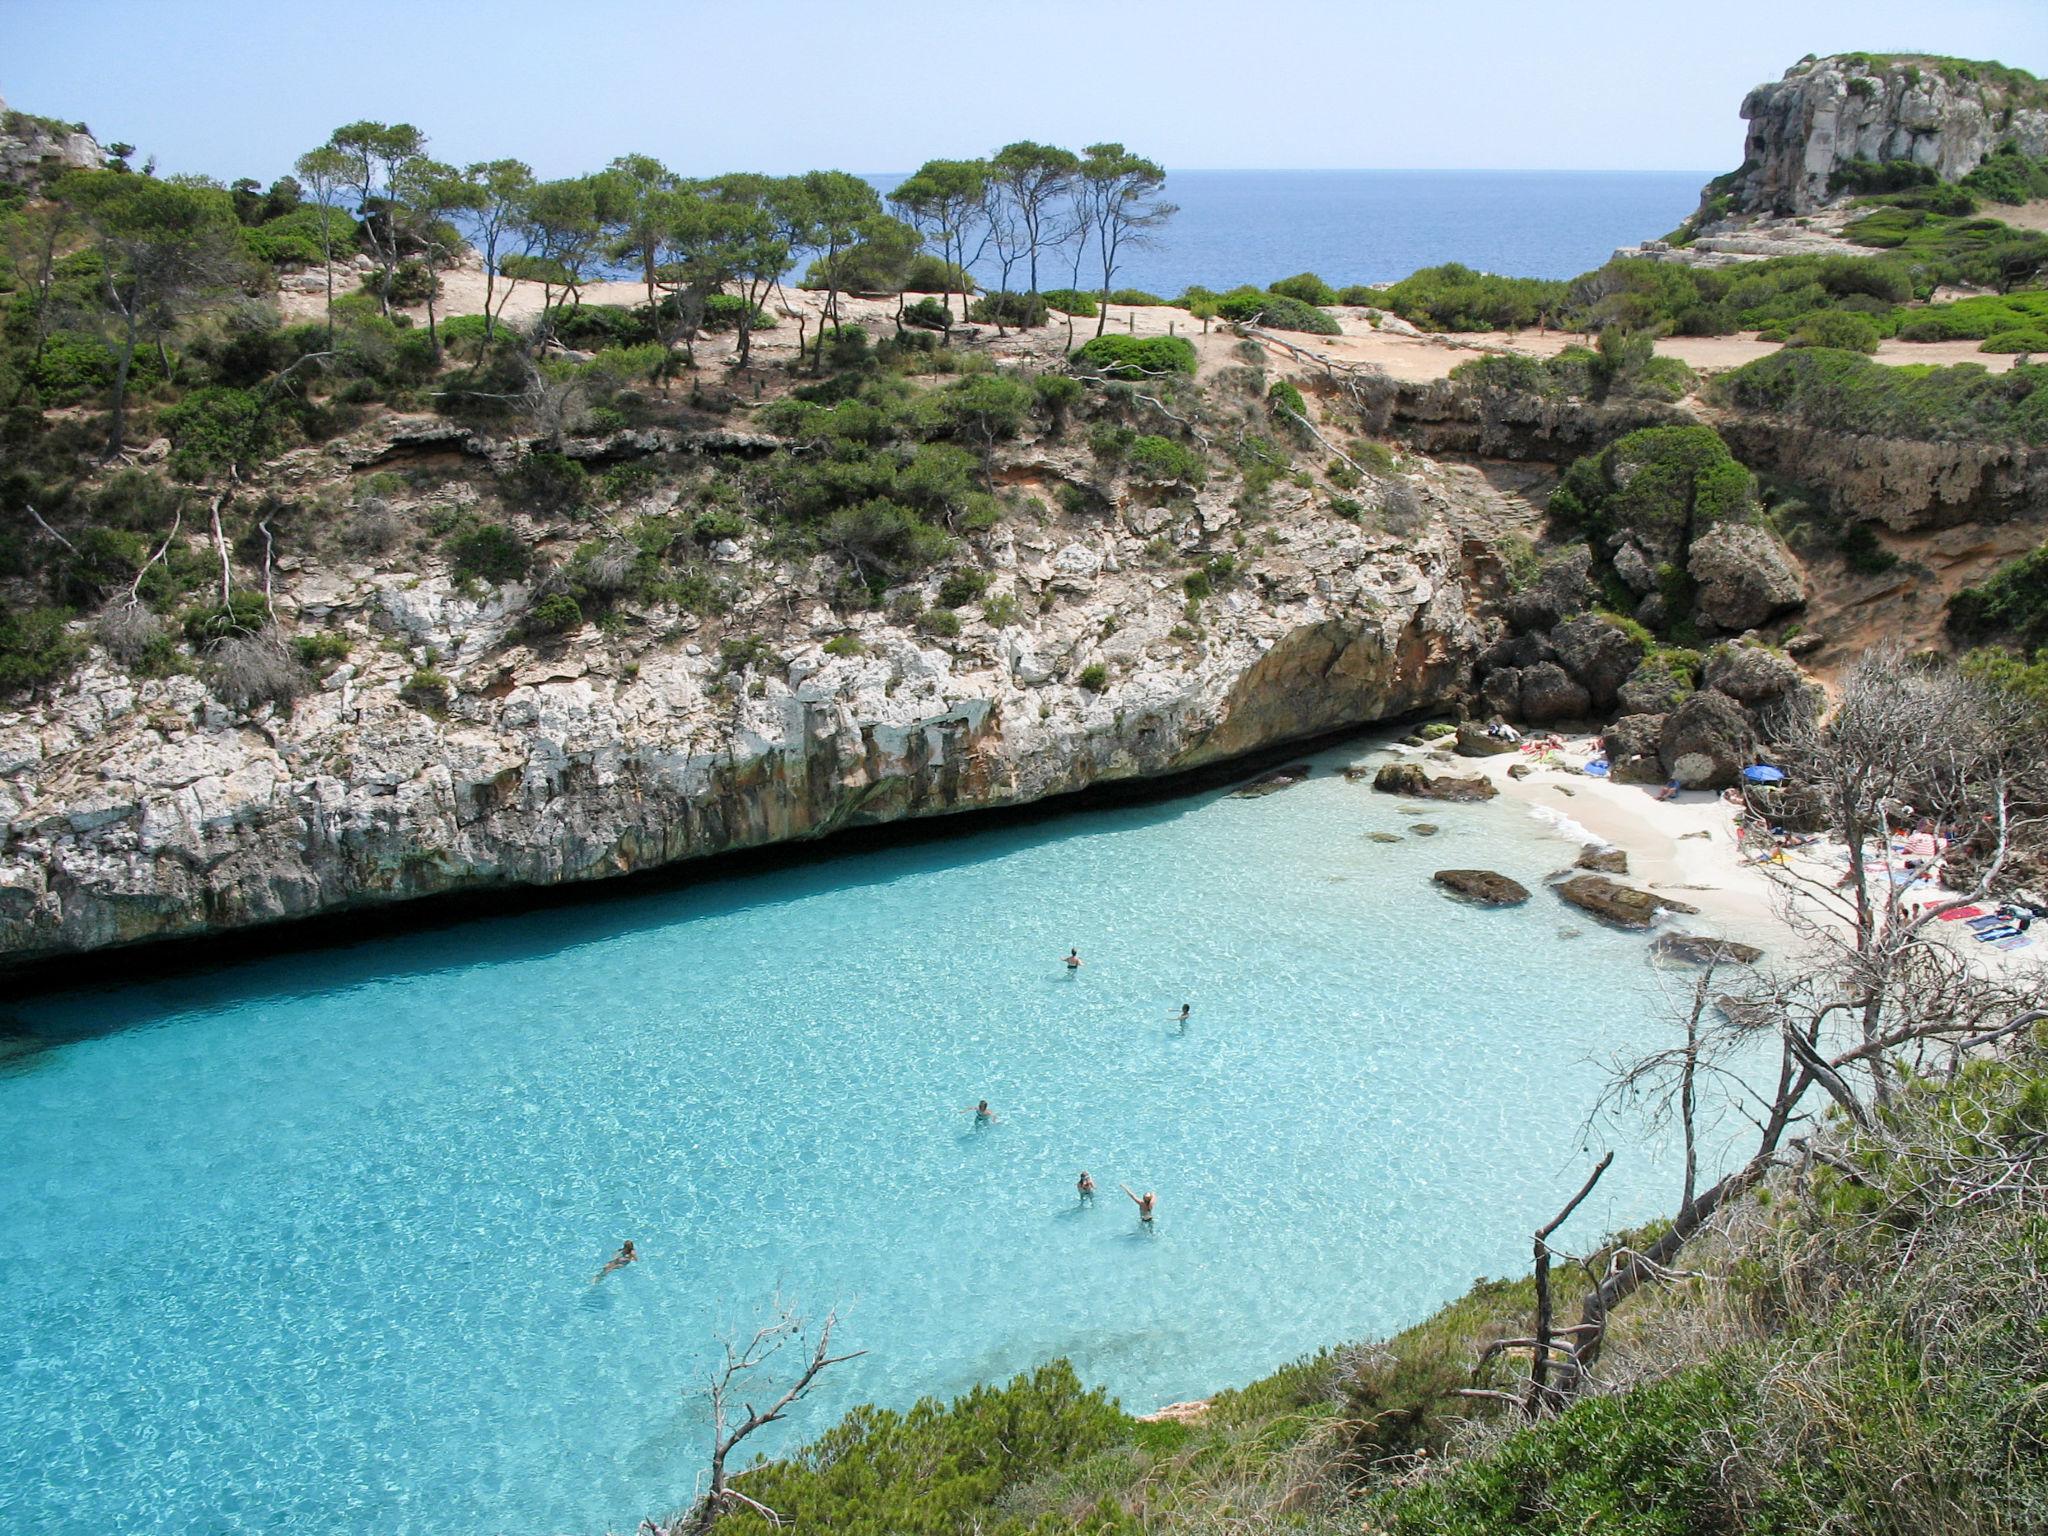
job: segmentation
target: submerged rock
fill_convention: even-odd
[[[1413,796],[1419,798],[1448,801],[1479,801],[1495,798],[1498,788],[1486,777],[1457,778],[1448,776],[1430,777],[1419,764],[1395,762],[1383,765],[1375,776],[1374,789],[1380,792]]]
[[[1403,840],[1400,836],[1388,832],[1375,830],[1368,833],[1367,837],[1372,841],[1383,844],[1398,844]]]
[[[1673,963],[1699,965],[1728,963],[1751,964],[1761,958],[1763,952],[1758,948],[1735,941],[1703,935],[1672,932],[1659,935],[1651,944],[1653,956]]]
[[[1311,765],[1304,763],[1277,769],[1243,785],[1232,792],[1234,797],[1250,798],[1261,797],[1289,788],[1304,782],[1311,772]]]
[[[1602,919],[1628,929],[1640,930],[1649,928],[1660,911],[1689,914],[1697,913],[1698,909],[1681,901],[1644,892],[1598,874],[1580,874],[1562,882],[1554,888],[1562,899]]]
[[[1441,829],[1437,824],[1428,822],[1417,822],[1412,824],[1410,829],[1413,835],[1420,837],[1431,837],[1437,835]]]
[[[1530,892],[1517,881],[1493,871],[1474,869],[1451,869],[1434,872],[1432,882],[1460,897],[1481,905],[1494,906],[1518,905],[1529,900]]]

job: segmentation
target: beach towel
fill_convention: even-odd
[[[1969,920],[1972,928],[1981,929],[1987,927],[2009,925],[2012,920],[2004,915],[1995,913],[1975,917]]]
[[[1606,760],[1596,759],[1585,764],[1583,772],[1588,776],[1599,778],[1606,778],[1610,772],[1610,765]]]
[[[1983,909],[1975,906],[1964,906],[1936,914],[1940,920],[1947,921],[1965,920],[1985,916]]]
[[[2013,951],[2029,947],[2034,941],[2024,936],[2016,935],[2009,938],[1999,940],[1994,943],[1994,947],[2002,951]]]
[[[2023,936],[2015,926],[1978,930],[1974,935],[1978,942],[1996,944],[2002,941]]]

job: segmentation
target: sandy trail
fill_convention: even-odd
[[[1342,307],[1329,311],[1343,329],[1342,336],[1289,336],[1302,346],[1344,362],[1377,366],[1398,381],[1424,383],[1447,377],[1456,364],[1492,352],[1547,358],[1589,339],[1577,333],[1531,330],[1509,333],[1409,334],[1375,327],[1367,310]],[[1194,340],[1205,365],[1219,366],[1230,360],[1237,337],[1172,305],[1138,306],[1111,305],[1105,330],[1141,336],[1175,334]],[[1780,350],[1751,332],[1721,337],[1669,337],[1658,340],[1657,353],[1678,358],[1703,375],[1728,370]],[[757,334],[754,347],[766,359],[795,353],[800,315],[806,333],[814,335],[824,296],[788,286],[772,294],[766,308],[786,318],[774,329]],[[1876,356],[1883,363],[1978,364],[1995,373],[2013,367],[2015,355],[1979,353],[1976,341],[1915,343],[1886,340]],[[484,312],[485,276],[472,261],[445,273],[437,312],[441,318]],[[1050,360],[1064,351],[1067,326],[1056,316],[1055,323],[1030,334],[995,339],[987,326],[979,329],[993,351],[1022,360]],[[495,292],[505,318],[527,322],[541,313],[542,286],[500,278]],[[844,317],[882,335],[893,329],[894,299],[842,297]],[[646,302],[645,287],[629,280],[587,283],[581,292],[585,304],[632,306]],[[323,312],[324,294],[287,291],[279,297],[286,321],[316,320]],[[1074,321],[1075,344],[1096,334],[1096,319]],[[730,338],[714,338],[698,352],[713,358],[730,349]],[[359,273],[336,271],[337,293],[355,290]],[[419,323],[426,321],[424,306],[406,311]]]

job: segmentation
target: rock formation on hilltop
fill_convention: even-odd
[[[65,170],[99,168],[106,160],[105,152],[83,124],[69,124],[12,110],[0,97],[0,186],[24,186]]]
[[[1807,214],[1853,191],[1856,167],[1917,166],[1941,182],[1957,181],[2007,145],[2033,157],[2048,153],[2048,84],[2005,66],[1917,56],[1850,54],[1801,61],[1780,80],[1754,88],[1742,103],[1741,116],[1749,123],[1743,166],[1706,188],[1701,223],[1728,213]]]

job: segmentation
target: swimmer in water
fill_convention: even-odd
[[[1070,952],[1064,959],[1065,966],[1071,971],[1078,970],[1083,964],[1077,948],[1070,948]]]
[[[1156,1196],[1151,1190],[1141,1196],[1131,1190],[1128,1185],[1120,1184],[1120,1188],[1137,1204],[1141,1225],[1149,1228],[1153,1225]]]
[[[1183,1002],[1176,1020],[1182,1031],[1185,1031],[1189,1023],[1191,1005]]]
[[[1095,1182],[1087,1171],[1083,1169],[1076,1184],[1080,1202],[1092,1204],[1097,1187]]]
[[[972,1109],[977,1127],[994,1123],[997,1117],[993,1114],[988,1101],[984,1098]]]
[[[596,1285],[607,1275],[636,1261],[638,1257],[633,1240],[628,1239],[624,1241],[619,1251],[604,1266],[593,1279],[591,1284]]]

